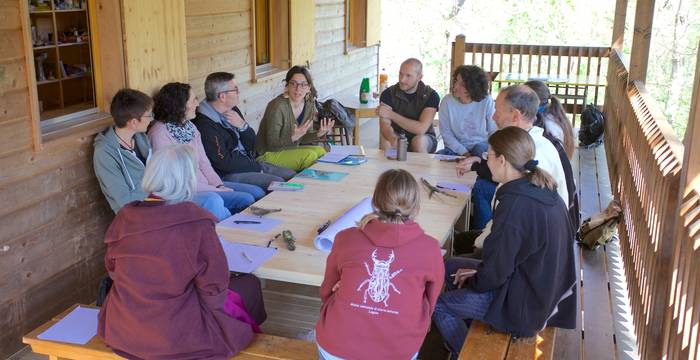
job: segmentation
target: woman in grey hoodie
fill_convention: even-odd
[[[112,210],[116,213],[126,204],[133,201],[140,201],[148,197],[141,186],[146,163],[152,153],[148,138],[145,134],[153,117],[152,111],[153,101],[148,95],[137,90],[129,89],[122,89],[113,97],[110,109],[115,124],[96,136],[94,144],[93,164],[96,176],[102,191]],[[201,193],[194,197],[193,202],[213,213],[221,220],[230,215],[224,208],[220,199],[213,194]]]

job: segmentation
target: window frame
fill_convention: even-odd
[[[271,0],[268,9],[268,25],[269,47],[268,52],[271,60],[268,63],[257,65],[256,10],[255,0],[250,0],[251,65],[251,81],[255,82],[266,79],[279,73],[285,71],[291,67],[291,59],[290,36],[291,31],[290,10],[290,0]],[[274,21],[271,19],[277,19],[280,21]]]
[[[87,0],[87,12],[89,27],[92,67],[94,107],[42,121],[40,115],[38,92],[33,46],[31,37],[30,12],[29,5],[26,0],[20,0],[21,29],[23,37],[27,85],[29,96],[30,118],[32,130],[32,138],[35,151],[40,151],[44,142],[76,132],[92,126],[102,126],[112,121],[108,108],[110,99],[117,91],[125,86],[126,80],[123,46],[123,37],[121,25],[121,4],[108,0]],[[103,68],[111,68],[111,71],[103,72]],[[118,26],[118,31],[114,31],[114,26]]]

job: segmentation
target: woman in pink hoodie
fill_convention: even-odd
[[[378,180],[372,200],[374,211],[363,218],[358,227],[349,228],[337,234],[332,250],[328,257],[324,280],[319,291],[323,303],[319,320],[316,327],[316,337],[321,359],[414,359],[430,326],[430,319],[443,284],[444,266],[438,242],[424,232],[413,220],[418,214],[420,202],[420,188],[412,175],[404,170],[392,169],[383,173]]]

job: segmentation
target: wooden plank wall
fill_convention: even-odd
[[[0,0],[0,40],[3,44],[0,61],[0,358],[5,358],[19,349],[22,335],[75,302],[92,302],[96,293],[96,285],[103,272],[103,235],[112,216],[94,178],[91,158],[94,129],[90,129],[53,141],[44,142],[41,150],[35,153],[32,146],[32,121],[30,115],[28,78],[25,59],[19,7],[22,0]]]
[[[236,0],[225,2],[208,2],[204,4],[196,0],[185,0],[185,6],[189,80],[200,99],[204,99],[204,81],[207,74],[216,71],[224,71],[233,72],[241,90],[241,102],[240,107],[249,123],[257,129],[268,102],[283,91],[284,71],[251,83],[251,51],[250,0]],[[356,92],[363,77],[369,77],[376,87],[378,47],[361,48],[352,51],[348,54],[344,54],[345,28],[345,0],[315,0],[315,58],[310,68],[320,99],[344,92]]]
[[[185,45],[184,7],[182,1],[160,0],[122,0],[125,49],[125,57],[127,73],[127,85],[153,95],[158,91],[163,84],[173,81],[186,82],[188,77],[187,63]]]

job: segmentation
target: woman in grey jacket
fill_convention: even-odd
[[[146,163],[151,154],[151,146],[145,133],[153,117],[152,111],[153,101],[149,96],[137,90],[129,89],[122,89],[115,94],[111,104],[110,111],[115,124],[96,136],[94,146],[93,162],[95,174],[105,197],[115,214],[127,203],[144,200],[148,194],[144,192],[141,185]],[[207,193],[195,195],[193,202],[208,210],[216,207],[220,199]]]

